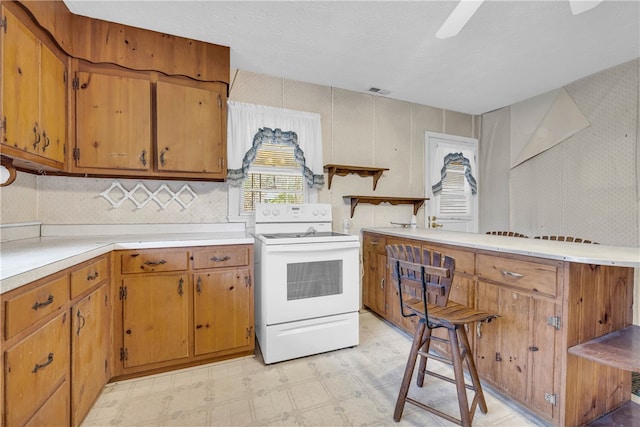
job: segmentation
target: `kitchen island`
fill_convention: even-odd
[[[386,244],[409,244],[451,255],[456,259],[455,277],[450,297],[454,301],[501,315],[496,322],[477,326],[471,339],[478,371],[483,381],[548,422],[557,425],[584,425],[630,401],[631,376],[628,370],[609,366],[568,353],[569,348],[627,327],[632,323],[634,268],[640,267],[640,249],[591,244],[571,243],[426,229],[396,228],[363,228],[363,304],[391,322],[408,331],[415,328],[411,318],[403,318],[399,312],[398,296],[388,272],[385,248]]]

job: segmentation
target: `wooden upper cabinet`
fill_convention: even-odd
[[[42,132],[39,147],[39,154],[58,162],[65,163],[66,141],[67,110],[66,105],[68,72],[66,63],[43,44],[41,44],[40,56],[41,60],[40,115],[40,124]]]
[[[3,29],[0,33],[2,52],[0,105],[1,153],[14,159],[14,165],[27,169],[99,176],[124,176],[146,178],[195,179],[226,180],[226,102],[229,77],[229,47],[202,42],[71,14],[62,1],[50,2],[2,2]],[[73,94],[68,95],[73,81]]]
[[[184,78],[170,78],[155,72],[138,72],[111,65],[95,65],[82,61],[78,61],[74,90],[76,103],[76,142],[73,154],[73,172],[146,177],[197,178],[224,179],[226,175],[226,86],[221,83],[196,81]]]
[[[119,69],[115,70],[109,67],[96,67],[80,62],[74,83],[74,91],[76,103],[76,142],[73,155],[74,161],[74,171],[100,169],[115,173],[132,173],[130,171],[151,171],[151,85],[148,74],[128,72]]]
[[[63,56],[49,48],[39,37],[14,14],[2,5],[2,15],[6,22],[5,31],[1,32],[2,46],[2,112],[1,116],[2,128],[2,153],[24,162],[23,166],[35,163],[41,165],[43,169],[62,170],[65,165],[66,124],[67,120],[67,64]]]
[[[157,171],[162,172],[179,172],[203,174],[213,178],[226,178],[225,162],[226,154],[225,126],[226,114],[226,85],[219,83],[205,83],[197,82],[187,83],[183,80],[178,79],[170,80],[158,80],[156,88],[157,112]]]

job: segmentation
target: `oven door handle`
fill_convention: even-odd
[[[361,247],[359,241],[351,242],[313,243],[297,244],[275,245],[267,245],[264,247],[267,253],[308,253],[329,252],[333,252],[341,250],[347,250]]]

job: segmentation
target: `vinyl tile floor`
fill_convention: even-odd
[[[454,424],[410,404],[406,404],[401,422],[393,422],[393,410],[412,339],[367,310],[360,313],[360,342],[358,346],[265,366],[259,354],[145,377],[108,384],[83,422],[82,426],[386,426],[450,426]],[[485,388],[485,395],[489,409],[487,415],[477,409],[473,422],[473,426],[497,426],[512,427],[544,425],[541,421],[521,411],[508,401],[499,398]],[[418,388],[413,381],[409,394],[455,416],[459,417],[455,386],[427,375],[423,389]],[[452,368],[431,359],[430,369],[451,376]]]

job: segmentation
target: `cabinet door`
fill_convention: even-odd
[[[559,407],[551,403],[546,397],[550,395],[559,395],[560,386],[557,379],[559,376],[556,371],[561,364],[555,360],[556,350],[559,345],[560,332],[553,326],[548,324],[548,319],[559,316],[561,311],[560,305],[548,299],[533,297],[532,302],[532,341],[528,347],[531,357],[531,374],[529,382],[530,390],[530,405],[534,410],[550,419],[559,419]]]
[[[501,358],[500,341],[500,325],[503,320],[501,317],[488,323],[481,323],[476,326],[475,336],[476,346],[476,364],[477,370],[480,376],[488,380],[495,385],[500,384],[500,363]],[[500,313],[500,287],[483,282],[479,282],[477,292],[477,309],[486,311],[492,313]]]
[[[108,361],[108,354],[110,354],[110,323],[111,307],[108,297],[108,285],[103,285],[92,293],[73,306],[71,311],[72,319],[72,333],[71,337],[72,347],[71,373],[72,383],[72,425],[79,425],[90,409],[110,377],[110,369]]]
[[[246,268],[215,270],[194,275],[195,294],[194,299],[194,325],[195,355],[217,352],[242,347],[251,346],[253,342],[253,296],[251,284],[250,270]]]
[[[97,68],[82,69],[76,73],[77,82],[75,91],[76,99],[76,148],[74,152],[75,167],[86,168],[108,169],[112,171],[126,170],[145,171],[150,170],[151,135],[151,87],[148,76],[132,74],[108,74]]]
[[[364,252],[365,260],[364,265],[365,265],[363,285],[363,304],[379,314],[386,314],[385,304],[386,274],[386,257],[374,251],[368,250]]]
[[[189,321],[188,317],[189,307],[187,274],[163,274],[165,275],[144,276],[122,280],[125,297],[123,301],[123,338],[125,357],[123,362],[125,368],[189,357]]]
[[[189,172],[222,175],[224,170],[225,136],[226,115],[225,110],[226,98],[223,84],[209,84],[203,87],[194,87],[173,83],[157,81],[157,171],[176,172]]]
[[[526,402],[529,370],[528,350],[531,337],[531,307],[532,297],[512,290],[489,284],[485,282],[479,282],[477,309],[493,313],[497,313],[501,316],[488,324],[481,324],[476,336],[477,356],[477,366],[479,373],[492,382],[511,396],[522,402]]]
[[[2,13],[7,22],[4,31],[0,32],[2,39],[2,119],[6,120],[7,125],[3,127],[4,136],[1,142],[26,152],[36,152],[39,132],[38,118],[39,114],[39,53],[40,43],[36,36],[11,13],[2,5]]]
[[[45,45],[41,45],[41,91],[40,116],[41,140],[38,146],[39,154],[50,159],[63,163],[65,158],[67,112],[67,68],[65,63],[61,60],[49,49]]]

